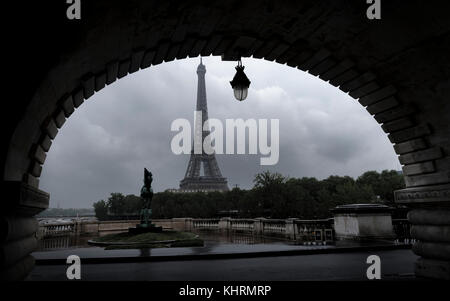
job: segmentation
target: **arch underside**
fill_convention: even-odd
[[[10,141],[4,172],[4,180],[23,181],[36,187],[51,142],[72,112],[96,92],[126,75],[164,62],[196,56],[221,55],[229,59],[239,56],[260,58],[294,67],[313,74],[346,92],[367,109],[387,134],[402,165],[407,188],[450,183],[449,100],[449,27],[428,25],[426,17],[437,17],[424,10],[405,11],[404,7],[391,7],[383,17],[383,22],[375,24],[364,18],[365,6],[342,5],[326,1],[316,4],[312,1],[284,4],[268,2],[267,6],[244,2],[240,10],[225,10],[234,3],[203,6],[201,1],[196,1],[175,10],[169,5],[155,10],[152,2],[134,1],[136,6],[103,6],[100,1],[85,8],[105,16],[99,20],[86,13],[81,41],[70,42],[70,31],[65,35],[69,38],[60,42],[71,46],[68,51],[59,53],[54,66],[40,73],[42,81],[30,100],[25,102],[26,110],[22,119],[17,125]],[[421,14],[410,27],[400,26],[399,15]]]
[[[83,1],[81,21],[70,21],[55,15],[66,13],[53,8],[52,4],[37,2],[30,21],[36,26],[26,28],[19,35],[10,78],[21,78],[13,87],[16,99],[8,104],[7,113],[12,121],[3,122],[3,143],[1,164],[5,193],[17,199],[17,207],[7,207],[3,214],[20,215],[29,218],[48,204],[48,194],[37,189],[42,167],[53,140],[64,123],[76,109],[98,91],[127,75],[164,62],[196,56],[221,55],[228,59],[251,56],[287,65],[312,74],[348,93],[372,115],[386,133],[402,165],[407,188],[396,192],[396,201],[418,209],[411,210],[412,235],[422,241],[413,250],[422,257],[417,266],[420,275],[443,278],[450,273],[449,242],[450,220],[450,67],[450,20],[445,11],[420,1],[383,1],[382,21],[366,19],[366,1],[299,1],[218,1],[214,0],[170,1],[146,1],[142,0],[118,1]],[[22,250],[21,259],[8,263],[13,271],[19,270],[26,274],[23,264],[32,265],[28,250]],[[27,232],[19,237],[33,235]],[[64,35],[53,29],[60,28]]]

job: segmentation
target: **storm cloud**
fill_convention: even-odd
[[[138,194],[142,183],[144,166],[154,173],[154,191],[163,191],[169,188],[177,188],[186,171],[189,155],[174,155],[169,146],[176,132],[170,130],[172,120],[183,118],[193,121],[196,98],[198,57],[163,64],[137,72],[117,81],[99,92],[85,102],[66,122],[53,143],[42,171],[40,188],[51,194],[50,207],[83,208],[91,207],[93,202],[107,198],[111,192],[121,192],[125,194]],[[235,101],[229,82],[233,78],[235,62],[222,62],[219,57],[208,57],[203,59],[207,69],[206,78],[209,117],[220,119],[225,123],[225,119],[278,118],[280,123],[280,155],[278,164],[271,166],[259,165],[261,155],[217,155],[218,164],[230,187],[237,185],[242,188],[251,188],[254,174],[266,170],[276,171],[292,177],[316,177],[321,179],[333,175],[347,175],[355,177],[368,170],[401,169],[388,138],[377,123],[358,102],[336,88],[309,74],[287,66],[256,59],[244,59],[245,71],[252,82],[247,100],[241,102]]]

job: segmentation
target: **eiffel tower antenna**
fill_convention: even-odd
[[[202,150],[201,154],[194,153],[194,142],[190,157],[190,158],[184,179],[180,183],[180,187],[179,191],[184,192],[194,192],[201,191],[205,192],[210,191],[229,191],[227,179],[223,177],[220,170],[214,153],[212,154],[207,154]],[[204,139],[210,134],[210,128],[205,129],[203,126],[208,118],[205,78],[206,70],[205,65],[202,64],[202,58],[200,55],[200,63],[197,68],[198,84],[196,110],[201,112],[201,122],[196,122],[195,124],[194,135],[198,135],[194,141],[201,141],[203,146]]]

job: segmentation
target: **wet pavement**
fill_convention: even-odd
[[[265,257],[261,258],[239,258],[233,259],[199,260],[127,263],[85,264],[81,261],[81,280],[95,281],[99,280],[106,281],[197,281],[201,280],[222,281],[239,281],[320,280],[367,280],[366,272],[369,265],[366,262],[368,256],[374,254],[379,256],[381,260],[381,279],[388,280],[415,280],[413,273],[414,263],[418,257],[413,254],[411,250],[390,250],[386,251],[368,251],[347,253]],[[67,280],[66,275],[67,265],[37,265],[26,279],[30,281],[54,281]]]
[[[81,259],[82,280],[223,280],[366,280],[367,256],[374,254],[379,255],[381,259],[383,279],[414,279],[413,272],[414,263],[417,258],[407,245],[384,242],[369,243],[341,242],[330,245],[296,245],[291,241],[240,234],[226,235],[205,232],[199,234],[206,244],[202,247],[107,250],[101,247],[86,246],[85,240],[78,240],[76,244],[57,249],[50,248],[44,251],[33,252],[36,259],[36,266],[27,279],[31,281],[54,280],[66,280],[66,260],[69,255],[78,255]]]

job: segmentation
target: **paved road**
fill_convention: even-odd
[[[375,254],[381,257],[381,267],[382,279],[411,279],[414,271],[414,263],[417,258],[410,250],[391,250],[387,251],[380,251],[334,254],[326,254],[291,256],[252,258],[209,260],[175,261],[132,263],[98,264],[86,264],[81,266],[81,274],[82,280],[130,280],[134,281],[149,280],[176,280],[180,281],[209,280],[225,281],[240,280],[333,280],[365,280],[367,266],[366,260],[369,255]],[[36,266],[27,280],[66,280],[66,265],[49,265],[47,266]]]

